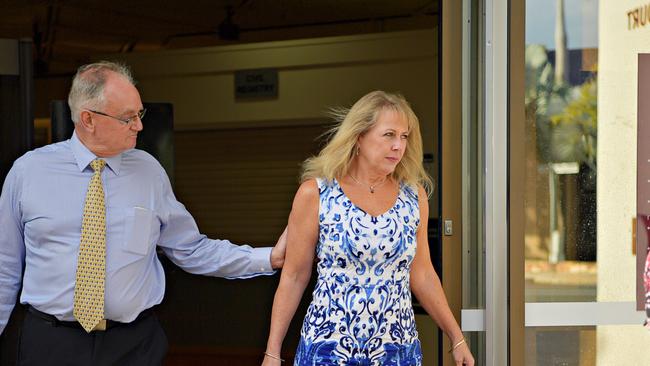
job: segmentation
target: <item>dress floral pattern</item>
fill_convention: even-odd
[[[294,365],[389,365],[400,366],[421,364],[421,350],[415,323],[409,283],[409,272],[416,248],[416,233],[419,223],[418,192],[411,186],[401,184],[396,202],[389,210],[378,216],[373,216],[365,212],[349,200],[336,180],[329,181],[318,179],[320,200],[319,215],[319,240],[316,248],[318,277],[312,300],[305,317]]]

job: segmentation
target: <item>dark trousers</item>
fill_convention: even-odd
[[[23,366],[61,366],[65,365],[76,366],[107,366],[111,365],[138,366],[161,365],[168,348],[167,338],[155,315],[151,314],[145,317],[140,318],[131,323],[121,325],[110,328],[105,331],[95,331],[87,334],[83,329],[59,325],[33,313],[28,311],[25,318],[20,339],[18,365]]]

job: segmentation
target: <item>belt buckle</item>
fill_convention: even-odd
[[[93,329],[93,331],[105,331],[107,327],[107,323],[106,319],[101,319]]]

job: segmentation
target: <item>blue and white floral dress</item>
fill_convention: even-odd
[[[409,269],[416,252],[416,233],[419,223],[418,195],[416,188],[401,183],[396,203],[387,212],[375,217],[365,212],[349,200],[336,180],[329,181],[318,179],[320,200],[319,215],[319,239],[316,250],[318,260],[318,278],[311,303],[304,319],[294,365],[392,365],[399,366],[421,365],[421,353],[411,300],[409,281]]]

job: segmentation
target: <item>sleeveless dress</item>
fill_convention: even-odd
[[[317,365],[388,365],[401,366],[421,365],[422,356],[413,312],[409,282],[409,272],[416,248],[416,232],[420,221],[417,189],[402,183],[394,206],[379,216],[372,216],[356,206],[349,200],[336,180],[329,181],[318,179],[319,195],[319,240],[316,247],[318,279],[313,294],[313,299],[307,311],[301,331],[301,337],[293,364],[298,366]]]

